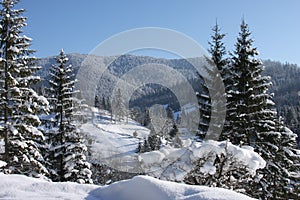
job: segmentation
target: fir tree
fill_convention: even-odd
[[[33,84],[37,83],[40,79],[39,77],[34,75],[39,68],[33,65],[35,60],[31,55],[34,51],[29,49],[30,45],[31,39],[22,34],[22,29],[26,24],[26,18],[22,16],[24,9],[15,9],[14,6],[19,2],[16,0],[3,0],[1,3],[2,8],[0,12],[0,90],[1,99],[0,104],[0,120],[1,122],[0,135],[3,135],[5,144],[5,153],[1,155],[0,159],[5,161],[7,164],[3,172],[10,173],[18,173],[33,176],[47,175],[47,171],[43,164],[43,159],[40,148],[44,140],[44,134],[36,127],[41,123],[37,115],[47,110],[48,101],[43,97],[38,95],[32,88]]]
[[[98,96],[96,94],[94,102],[94,107],[99,108],[100,108],[100,104]]]
[[[234,144],[238,144],[242,143],[248,145],[253,145],[260,135],[264,133],[268,134],[270,132],[275,130],[275,126],[274,121],[276,117],[276,113],[273,108],[274,104],[272,101],[272,96],[266,92],[271,84],[269,78],[261,75],[263,69],[261,61],[256,58],[258,54],[257,49],[252,47],[253,40],[249,38],[251,34],[245,21],[243,20],[241,25],[241,29],[235,47],[237,48],[232,55],[231,72],[231,78],[232,84],[229,92],[227,92],[229,97],[228,109],[230,113],[229,120],[231,128],[231,134],[229,137]]]
[[[230,90],[227,91],[229,104],[227,104],[229,113],[227,117],[228,122],[231,129],[227,137],[233,144],[246,144],[254,147],[255,151],[259,153],[266,161],[266,167],[258,172],[256,179],[249,188],[248,194],[259,198],[266,199],[270,198],[275,199],[280,198],[284,198],[287,185],[288,174],[290,169],[284,170],[282,163],[285,163],[287,158],[281,150],[288,148],[288,144],[281,143],[281,140],[285,137],[287,142],[292,134],[286,134],[285,131],[277,129],[276,113],[272,99],[272,95],[268,94],[268,89],[271,83],[270,78],[261,75],[263,70],[262,63],[256,57],[258,54],[257,49],[252,47],[253,40],[250,38],[251,32],[243,19],[241,29],[235,46],[236,48],[232,55],[230,68],[231,72],[231,81]]]
[[[162,145],[160,135],[156,133],[153,127],[151,125],[150,132],[150,133],[148,137],[148,141],[150,148],[152,151],[159,150],[161,147],[161,143]]]
[[[54,117],[52,128],[49,130],[48,134],[50,145],[47,157],[50,164],[49,168],[51,169],[51,178],[55,181],[70,181],[82,183],[92,183],[91,176],[90,165],[86,160],[86,156],[87,148],[83,142],[83,139],[78,130],[74,122],[75,113],[74,106],[75,100],[74,95],[79,91],[74,91],[74,77],[73,70],[71,65],[67,65],[68,59],[62,50],[57,60],[57,65],[53,65],[51,69],[51,78],[49,81],[50,86],[49,91],[50,95],[49,100],[51,103],[51,113]]]
[[[126,113],[125,106],[121,92],[121,91],[122,90],[118,89],[115,96],[113,100],[113,105],[114,109],[113,110],[115,117],[117,121],[121,121],[124,117]]]
[[[215,107],[225,103],[226,99],[225,94],[220,88],[220,85],[218,85],[218,81],[215,81],[215,78],[220,75],[226,90],[226,85],[228,81],[229,72],[228,71],[228,59],[224,57],[226,56],[226,51],[224,43],[222,41],[226,34],[222,34],[218,24],[217,25],[217,21],[215,25],[212,29],[213,33],[211,36],[211,40],[209,43],[210,48],[208,50],[211,55],[211,59],[213,62],[212,64],[207,58],[207,62],[214,67],[206,66],[205,69],[207,76],[206,80],[202,86],[202,92],[197,94],[200,113],[199,135],[200,139],[204,139],[209,128],[210,122],[212,122],[211,127],[213,132],[220,128],[219,125],[224,122],[219,122],[218,119],[211,119],[212,113],[213,115],[212,104]],[[214,135],[210,133],[209,139],[219,139],[211,135]],[[219,116],[222,113],[218,113]],[[212,103],[212,99],[214,100]]]
[[[106,100],[104,96],[103,95],[102,102],[102,107],[104,110],[108,110]]]

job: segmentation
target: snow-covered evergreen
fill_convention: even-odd
[[[120,89],[119,88],[116,92],[115,96],[113,97],[112,106],[112,115],[116,116],[115,117],[115,120],[119,121],[123,120],[127,113],[126,110],[125,105],[122,94]]]
[[[51,78],[49,81],[49,101],[51,104],[51,116],[54,116],[48,121],[50,124],[47,134],[49,145],[48,152],[46,156],[49,166],[51,174],[51,179],[55,181],[72,181],[82,183],[92,183],[90,165],[86,160],[86,156],[87,148],[83,141],[83,139],[76,126],[75,122],[76,114],[74,106],[79,101],[76,101],[75,94],[79,92],[74,90],[74,85],[75,81],[72,66],[67,64],[68,63],[68,59],[62,50],[57,60],[57,65],[53,65],[51,69]]]
[[[294,140],[292,134],[286,134],[286,129],[278,129],[278,123],[271,94],[268,93],[268,89],[271,84],[270,78],[262,75],[263,68],[261,61],[256,58],[258,51],[252,46],[253,40],[247,24],[243,19],[241,29],[235,46],[236,48],[232,54],[230,69],[231,77],[231,81],[227,89],[227,97],[228,101],[227,108],[229,115],[227,115],[227,122],[230,128],[225,135],[231,142],[237,145],[242,144],[253,146],[255,150],[266,160],[266,167],[258,172],[258,174],[250,186],[248,193],[255,197],[264,198],[284,198],[287,193],[289,193],[287,189],[289,180],[289,175],[293,162],[286,162],[287,158],[283,149],[290,149],[290,144],[282,143],[282,140],[289,141]],[[282,166],[283,163],[289,163],[287,167]]]
[[[0,21],[0,90],[1,99],[0,104],[1,110],[0,115],[0,132],[4,139],[5,151],[0,158],[5,161],[7,165],[0,170],[9,173],[18,173],[33,176],[39,176],[47,174],[47,170],[44,166],[44,161],[40,149],[44,141],[44,134],[37,128],[40,123],[38,115],[47,110],[48,102],[43,96],[39,96],[32,88],[32,85],[38,82],[41,79],[33,74],[40,68],[33,65],[35,58],[30,56],[34,51],[30,49],[31,39],[22,34],[22,30],[26,24],[26,18],[22,16],[24,10],[14,8],[18,1],[16,0],[4,0],[1,2]]]
[[[211,60],[207,58],[206,59],[209,65],[204,67],[207,74],[205,81],[202,85],[203,90],[201,94],[197,93],[200,112],[199,135],[201,139],[205,138],[207,132],[210,131],[208,139],[218,139],[214,132],[219,132],[216,130],[220,129],[220,124],[225,123],[220,121],[217,118],[211,119],[212,116],[225,115],[226,111],[224,107],[221,114],[219,109],[218,109],[217,114],[212,112],[217,112],[213,108],[222,108],[222,104],[226,105],[226,97],[224,89],[223,90],[220,88],[226,88],[227,81],[228,75],[228,67],[227,69],[228,59],[224,57],[226,56],[226,51],[225,46],[222,40],[225,36],[225,34],[222,34],[217,21],[215,25],[212,29],[213,33],[211,36],[211,40],[209,43],[210,48],[208,50],[211,55]],[[219,77],[222,81],[223,87],[221,87],[219,81],[216,81]],[[213,63],[210,63],[212,59]]]

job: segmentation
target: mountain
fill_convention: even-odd
[[[198,65],[203,65],[207,64],[204,58],[196,58],[191,61],[184,59],[165,59],[142,56],[128,55],[103,57],[99,56],[75,54],[68,54],[69,63],[73,65],[75,74],[77,74],[77,79],[79,79],[79,88],[83,93],[84,97],[90,105],[93,105],[95,94],[102,98],[103,97],[111,97],[114,88],[121,82],[121,85],[130,85],[130,80],[125,80],[129,73],[135,78],[140,77],[141,84],[136,88],[134,88],[134,92],[130,100],[131,107],[135,106],[148,107],[155,103],[166,103],[176,101],[176,97],[174,97],[172,89],[182,87],[185,85],[190,85],[192,90],[182,89],[181,91],[184,103],[189,103],[189,97],[191,92],[197,91],[201,91],[200,82],[203,80],[199,78],[196,70],[190,62],[197,63],[201,63]],[[55,57],[44,58],[39,59],[37,64],[43,67],[38,73],[44,80],[49,79],[49,69],[53,63],[55,65]],[[157,69],[161,68],[161,71],[157,70],[147,71],[147,68],[153,68]],[[151,96],[146,103],[143,101],[145,96]],[[156,84],[155,81],[163,78],[163,83],[158,81]],[[140,70],[133,71],[134,68],[139,68]],[[178,102],[174,107],[178,107]],[[140,105],[142,101],[144,105]],[[45,81],[44,85],[48,83]]]
[[[68,54],[69,63],[73,65],[75,73],[80,82],[80,88],[84,97],[90,105],[94,105],[94,98],[97,94],[101,101],[103,97],[108,98],[112,96],[114,89],[118,86],[127,85],[133,80],[126,80],[126,75],[136,73],[131,79],[142,77],[141,79],[157,80],[162,79],[165,81],[161,84],[153,83],[137,85],[140,87],[134,88],[133,94],[123,94],[130,96],[129,106],[133,107],[137,106],[143,109],[155,104],[169,104],[173,110],[180,110],[180,100],[185,103],[189,103],[189,97],[193,95],[190,90],[187,90],[187,85],[192,86],[192,92],[202,92],[201,84],[203,81],[189,60],[183,59],[166,59],[143,56],[128,55],[116,56],[106,56],[108,57],[90,55],[74,54]],[[296,65],[268,60],[264,61],[265,70],[262,74],[270,76],[273,84],[269,91],[274,93],[274,99],[279,114],[283,117],[286,124],[296,133],[300,136],[300,108],[299,104],[300,98],[299,94],[300,88],[300,68]],[[37,73],[46,81],[49,77],[49,69],[52,64],[55,64],[55,57],[40,58],[37,64],[43,68]],[[163,71],[145,71],[145,67],[160,66]],[[180,91],[182,100],[177,98],[174,94],[174,90]],[[203,58],[195,58],[199,63],[203,65],[207,64]],[[124,93],[133,90],[128,88],[122,91]],[[182,75],[185,79],[178,79],[179,75]],[[172,76],[175,72],[179,72],[179,74]],[[140,70],[134,71],[135,67]],[[44,80],[43,85],[48,83]],[[167,65],[170,69],[166,68]]]

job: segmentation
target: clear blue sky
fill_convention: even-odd
[[[33,39],[33,49],[37,50],[36,56],[41,57],[57,55],[60,49],[64,48],[67,53],[88,53],[97,45],[102,41],[113,35],[126,30],[134,28],[147,27],[160,27],[173,29],[183,33],[193,38],[206,49],[208,48],[208,42],[210,38],[211,30],[217,18],[222,31],[227,34],[225,41],[228,50],[232,50],[237,37],[241,20],[243,16],[248,24],[255,42],[254,44],[260,52],[260,58],[268,58],[281,61],[300,64],[300,0],[181,0],[69,0],[21,0],[19,7],[25,8],[28,12],[24,15],[28,17],[27,26],[24,33]]]

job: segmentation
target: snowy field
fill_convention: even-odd
[[[190,140],[183,140],[184,147],[178,149],[167,146],[158,151],[149,152],[141,154],[135,153],[138,143],[148,136],[149,130],[130,119],[122,122],[111,122],[109,114],[102,111],[98,112],[94,108],[92,120],[81,126],[81,130],[85,133],[88,139],[92,153],[91,157],[96,162],[104,162],[112,167],[124,171],[135,170],[136,165],[140,167],[147,173],[165,180],[182,181],[187,172],[191,170],[192,163],[200,157],[204,155],[208,155],[212,151],[217,154],[224,153],[225,145],[228,152],[231,152],[235,159],[243,158],[242,162],[250,169],[254,171],[259,168],[262,168],[265,164],[261,157],[255,153],[248,147],[237,147],[225,142],[217,142],[213,141],[202,143],[193,142]],[[223,199],[228,199],[247,200],[252,198],[246,196],[235,192],[224,189],[201,186],[194,186],[172,182],[160,180],[147,176],[137,176],[132,179],[114,183],[108,186],[82,185],[75,183],[55,183],[44,180],[31,178],[20,175],[7,175],[0,173],[0,199],[61,199],[112,200],[195,200],[212,199],[216,200]],[[209,159],[201,170],[208,171],[210,174],[212,169]],[[0,140],[0,152],[3,145]]]
[[[143,142],[143,140],[150,132],[150,130],[140,125],[136,122],[130,119],[119,122],[111,121],[109,113],[100,109],[99,113],[98,110],[94,108],[93,111],[93,119],[89,122],[82,125],[81,128],[82,132],[86,134],[90,141],[91,150],[92,154],[91,157],[95,162],[99,162],[104,163],[119,170],[124,171],[131,171],[135,169],[137,164],[137,157],[136,151],[139,142]],[[134,132],[138,133],[134,136]]]
[[[31,178],[20,175],[5,175],[0,172],[0,199],[29,200],[52,200],[56,199],[75,200],[139,200],[210,200],[251,200],[252,198],[246,196],[229,190],[218,188],[211,188],[203,186],[193,186],[182,184],[163,181],[146,176],[139,176],[132,179],[131,180],[121,181],[108,186],[82,185],[75,183],[71,183],[67,182],[63,183],[54,183],[43,180]]]
[[[90,141],[90,146],[92,154],[91,158],[93,162],[104,163],[113,168],[122,171],[131,172],[135,173],[139,171],[164,180],[170,180],[178,182],[182,182],[187,173],[192,170],[193,164],[201,157],[214,154],[231,154],[235,160],[247,167],[254,174],[256,170],[265,166],[264,160],[250,147],[239,147],[235,146],[230,143],[210,141],[201,143],[193,141],[190,139],[183,139],[183,148],[176,148],[169,146],[163,146],[160,150],[138,154],[136,152],[137,147],[139,142],[143,142],[143,139],[148,136],[150,130],[140,125],[136,122],[130,119],[119,122],[111,121],[109,112],[92,108],[93,114],[93,119],[80,127]],[[208,160],[201,170],[211,174],[214,172],[213,164]],[[136,136],[133,135],[136,131]]]

